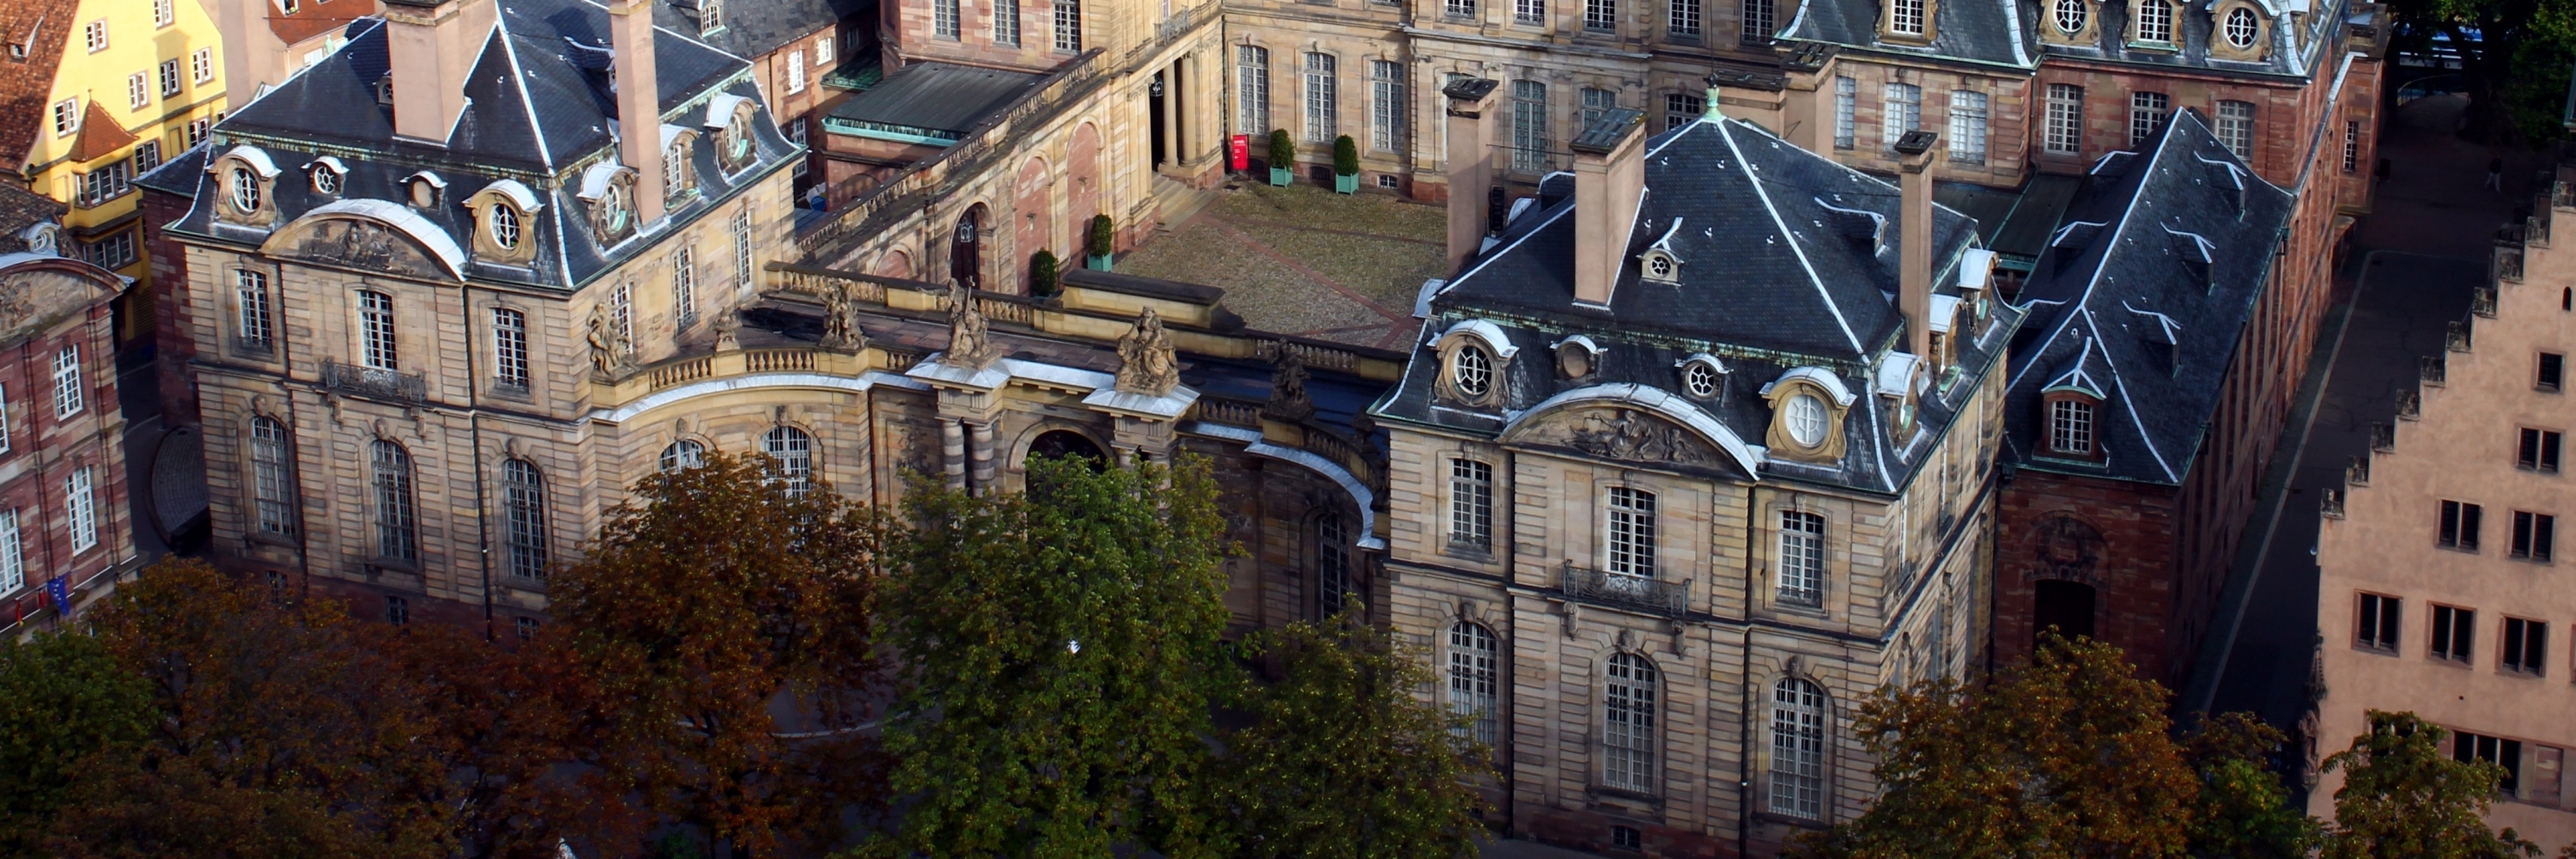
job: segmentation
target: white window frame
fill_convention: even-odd
[[[1837,76],[1834,81],[1834,134],[1833,147],[1839,149],[1853,149],[1856,145],[1856,97],[1857,83],[1855,79],[1847,76]]]
[[[1512,81],[1512,173],[1535,174],[1544,171],[1549,164],[1550,127],[1548,87],[1544,82],[1523,79]]]
[[[2093,456],[2096,447],[2097,410],[2092,402],[2072,397],[2063,397],[2050,401],[2050,452],[2080,456]]]
[[[1882,107],[1882,146],[1892,148],[1907,133],[1921,129],[1922,91],[1920,85],[1889,81],[1884,87]]]
[[[960,37],[960,10],[961,0],[932,0],[933,37],[955,40]]]
[[[1778,516],[1777,596],[1780,601],[1809,606],[1822,606],[1828,564],[1826,519],[1819,513],[1784,509]]]
[[[2240,50],[2253,49],[2260,33],[2260,24],[2252,10],[2241,5],[2229,10],[2222,19],[2220,30],[2223,37],[2229,45]]]
[[[57,101],[52,107],[54,133],[58,137],[71,136],[79,131],[81,122],[80,103],[78,97]]]
[[[371,492],[373,496],[370,512],[375,528],[375,550],[378,557],[417,563],[420,555],[415,465],[407,450],[397,442],[379,438],[371,443]]]
[[[8,400],[5,384],[0,384],[0,453],[5,453],[11,450],[11,421],[9,417],[7,405]]]
[[[2215,104],[2214,121],[2216,135],[2226,147],[2241,160],[2250,160],[2254,136],[2253,132],[2255,105],[2250,102],[2231,100],[2220,100]]]
[[[993,28],[993,37],[995,44],[1019,48],[1022,39],[1019,0],[995,0]]]
[[[814,467],[813,455],[814,445],[811,435],[800,428],[779,424],[763,436],[763,452],[777,461],[772,465],[788,496],[801,498],[811,490]]]
[[[360,328],[362,367],[391,372],[399,371],[398,327],[392,297],[387,293],[370,290],[362,290],[357,293]]]
[[[1584,0],[1584,9],[1582,19],[1582,29],[1587,32],[1596,33],[1613,33],[1617,31],[1618,19],[1618,12],[1616,0]]]
[[[1890,31],[1895,34],[1910,36],[1922,36],[1926,34],[1926,0],[1892,0],[1889,22]]]
[[[249,437],[253,510],[256,526],[260,532],[277,535],[293,535],[295,529],[294,508],[298,495],[293,482],[291,437],[282,422],[265,415],[254,415],[250,423]]]
[[[675,249],[672,258],[672,296],[676,328],[683,329],[695,324],[699,317],[694,262],[694,246],[683,245]]]
[[[1402,153],[1407,146],[1406,133],[1409,123],[1409,89],[1405,65],[1399,61],[1373,60],[1371,64],[1372,104],[1372,149],[1379,152]]]
[[[1447,683],[1447,703],[1452,714],[1467,721],[1457,729],[1459,736],[1493,748],[1498,740],[1498,709],[1501,659],[1499,638],[1488,628],[1473,621],[1461,620],[1451,625],[1448,638]]]
[[[1669,93],[1664,96],[1666,119],[1664,127],[1667,131],[1687,125],[1706,115],[1706,104],[1704,96],[1687,93]]]
[[[1653,491],[1627,486],[1612,486],[1606,492],[1604,526],[1605,571],[1610,574],[1652,580],[1657,573],[1659,536],[1657,496]]]
[[[174,0],[153,0],[152,5],[156,28],[167,27],[175,23],[175,9]]]
[[[1746,44],[1758,45],[1770,42],[1778,30],[1776,18],[1777,9],[1775,0],[1743,0],[1741,9],[1742,19],[1740,41]]]
[[[1639,655],[1623,651],[1611,654],[1604,673],[1602,710],[1603,744],[1602,780],[1607,787],[1655,794],[1657,760],[1659,756],[1658,697],[1660,673],[1652,662]]]
[[[1514,9],[1514,22],[1518,24],[1535,25],[1544,25],[1546,17],[1546,0],[1515,0]]]
[[[2174,40],[2174,8],[2162,0],[2139,0],[2133,8],[2136,21],[2134,36],[2136,41],[2155,44],[2171,44]]]
[[[210,82],[214,76],[214,67],[211,47],[202,47],[193,52],[190,57],[192,83],[203,84]]]
[[[492,310],[495,363],[495,382],[501,385],[514,387],[524,391],[530,388],[530,346],[525,313],[515,308],[495,306]]]
[[[153,95],[148,72],[135,72],[128,76],[129,108],[136,111],[142,110],[150,105]]]
[[[1053,36],[1053,49],[1059,52],[1078,53],[1082,50],[1081,7],[1079,0],[1052,0],[1054,29]]]
[[[786,82],[787,91],[791,94],[800,93],[806,88],[806,75],[805,56],[802,51],[790,51],[787,59]]]
[[[1319,52],[1307,52],[1302,55],[1301,70],[1304,84],[1305,140],[1310,143],[1332,144],[1338,135],[1338,64],[1335,55]]]
[[[2130,146],[2134,149],[2142,146],[2171,118],[2171,98],[2165,93],[2149,91],[2136,91],[2131,93],[2130,128]]]
[[[550,557],[550,534],[548,528],[545,479],[541,470],[533,463],[523,458],[513,457],[505,460],[503,479],[506,526],[505,545],[511,577],[524,580],[545,580]]]
[[[20,510],[16,508],[0,511],[0,594],[12,593],[26,586]]]
[[[699,442],[691,439],[683,438],[674,441],[663,449],[658,459],[658,469],[664,473],[674,473],[681,470],[700,467],[704,464],[705,446]]]
[[[274,319],[269,291],[269,276],[264,272],[246,268],[236,270],[236,310],[237,340],[240,346],[247,349],[269,350],[274,348]]]
[[[2054,83],[2047,85],[2043,150],[2055,154],[2081,154],[2083,141],[2084,87],[2075,84]]]
[[[1810,681],[1790,676],[1773,684],[1771,733],[1772,737],[1770,776],[1767,807],[1770,812],[1810,820],[1824,819],[1826,719],[1830,707],[1820,688]]]
[[[1493,470],[1491,464],[1478,460],[1461,457],[1451,459],[1450,502],[1450,544],[1482,549],[1491,548],[1493,515]]]
[[[1253,45],[1237,45],[1236,55],[1238,123],[1237,132],[1252,136],[1265,136],[1271,129],[1269,95],[1269,51],[1265,47]]]
[[[1949,157],[1954,162],[1968,164],[1985,164],[1988,149],[1989,97],[1986,93],[1970,90],[1954,90],[1951,95],[1948,120],[1949,132]]]
[[[84,41],[88,52],[93,54],[105,50],[110,46],[108,20],[101,17],[84,25]]]
[[[1669,0],[1667,30],[1670,35],[1692,38],[1700,37],[1702,30],[1702,15],[1700,0]]]
[[[55,406],[58,420],[69,418],[82,412],[85,408],[87,394],[79,343],[65,345],[55,356],[52,375],[55,391]]]
[[[70,539],[72,552],[76,555],[97,547],[99,534],[95,494],[94,466],[83,466],[72,471],[66,478],[66,494],[65,523]]]

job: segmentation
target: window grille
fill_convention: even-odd
[[[1349,537],[1342,517],[1336,512],[1326,512],[1315,517],[1313,531],[1317,612],[1319,618],[1330,617],[1345,609],[1345,597],[1352,589]]]
[[[2047,89],[2044,147],[2047,152],[2061,154],[2080,154],[2082,142],[2082,115],[2083,87],[2069,84],[2050,84]]]
[[[86,397],[84,373],[78,344],[68,344],[55,355],[53,370],[53,379],[55,390],[55,404],[58,418],[68,418],[84,410]]]
[[[1610,657],[1604,691],[1604,782],[1610,787],[1650,793],[1654,787],[1657,744],[1657,672],[1654,666],[1638,654],[1619,652]]]
[[[1078,52],[1082,50],[1081,20],[1081,8],[1078,0],[1053,0],[1054,49],[1063,52]]]
[[[1901,83],[1885,84],[1882,111],[1882,145],[1892,147],[1908,132],[1919,130],[1921,122],[1922,97],[1920,85]]]
[[[1891,31],[1898,34],[1919,36],[1925,34],[1925,0],[1893,0],[1890,22]]]
[[[1497,742],[1497,707],[1499,680],[1499,648],[1496,636],[1481,624],[1460,620],[1449,630],[1448,701],[1452,713],[1468,720],[1459,730],[1461,736],[1491,747]]]
[[[1238,106],[1239,110],[1237,132],[1257,136],[1266,135],[1270,129],[1268,54],[1267,48],[1248,45],[1237,46]]]
[[[395,442],[379,439],[371,445],[377,553],[381,557],[406,561],[418,561],[418,548],[415,524],[412,463],[407,451]]]
[[[2136,38],[2142,42],[2172,43],[2172,28],[2173,8],[2161,0],[2142,0],[2137,5],[2137,21]]]
[[[525,313],[509,308],[494,308],[493,313],[494,325],[496,382],[525,390],[530,384],[529,347]]]
[[[1305,139],[1309,142],[1331,144],[1338,134],[1337,86],[1336,57],[1322,53],[1306,53],[1303,58],[1305,125]]]
[[[1547,88],[1543,82],[1516,79],[1513,83],[1512,144],[1512,168],[1514,172],[1527,174],[1543,172],[1548,163],[1549,130]]]
[[[1825,519],[1819,514],[1784,510],[1780,517],[1778,590],[1781,601],[1820,606],[1826,566]]]
[[[1616,0],[1585,0],[1583,23],[1585,30],[1596,32],[1612,32],[1616,30],[1617,22],[1617,11]]]
[[[253,416],[250,435],[256,521],[261,532],[279,535],[292,535],[295,530],[295,506],[297,495],[291,470],[289,437],[284,425],[266,416]]]
[[[389,371],[399,370],[396,325],[392,300],[388,294],[371,291],[362,291],[358,294],[360,313],[363,367]]]
[[[2061,453],[2089,456],[2093,453],[2094,407],[2092,403],[2071,399],[2060,399],[2051,403],[2051,450]]]
[[[1834,146],[1839,149],[1850,149],[1856,146],[1856,80],[1849,77],[1836,77],[1834,84]]]
[[[2253,121],[2254,105],[2248,102],[2223,100],[2216,104],[2216,132],[2222,143],[2240,159],[2250,159],[2253,139]]]
[[[1770,772],[1769,808],[1771,812],[1812,820],[1823,818],[1825,699],[1819,687],[1800,678],[1784,678],[1774,685],[1772,716],[1772,758]]]
[[[1410,106],[1405,68],[1399,61],[1371,61],[1372,81],[1372,150],[1384,152],[1402,152],[1405,148]]]
[[[1667,31],[1670,35],[1695,38],[1701,34],[1701,11],[1700,0],[1669,0]]]
[[[1777,31],[1775,0],[1742,0],[1742,30],[1740,39],[1743,43],[1756,45],[1769,43]]]
[[[244,269],[236,271],[237,331],[241,347],[263,351],[272,347],[273,328],[267,277],[266,273]]]
[[[1450,541],[1455,544],[1481,548],[1490,547],[1492,516],[1492,469],[1488,463],[1467,459],[1454,459],[1452,463],[1451,526]]]
[[[1613,487],[1608,490],[1608,573],[1650,578],[1656,573],[1657,545],[1656,498],[1652,493],[1627,487]]]
[[[811,488],[813,466],[811,437],[801,429],[779,425],[764,436],[764,451],[775,460],[773,473],[782,482],[788,497],[803,497]]]
[[[1951,161],[1966,164],[1983,164],[1986,160],[1988,136],[1988,110],[1989,98],[1985,93],[1961,90],[1951,94],[1949,117],[1949,153]]]
[[[523,459],[511,458],[504,463],[504,496],[508,531],[507,544],[511,574],[524,579],[542,579],[546,577],[549,558],[545,490],[542,474],[534,464]]]
[[[98,532],[94,490],[94,466],[84,466],[71,471],[66,480],[66,526],[70,536],[72,551],[77,554],[95,547],[98,541]]]
[[[1664,96],[1666,112],[1664,130],[1676,129],[1695,121],[1706,114],[1706,102],[1703,96],[1681,93],[1671,93]]]
[[[2141,147],[2159,130],[2170,115],[2170,98],[2163,93],[2149,92],[2137,92],[2132,94],[2130,141],[2132,147]],[[2145,5],[2156,6],[2161,4],[2151,2]]]

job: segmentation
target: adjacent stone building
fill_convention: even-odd
[[[2576,257],[2557,253],[2551,236],[2556,212],[2576,212],[2576,170],[2562,165],[2524,224],[2512,226],[2496,250],[2493,283],[2473,296],[2468,317],[2452,323],[2446,350],[2423,361],[2419,391],[2401,395],[2393,421],[2373,424],[2373,452],[2349,467],[2345,489],[2328,493],[2318,547],[2319,699],[2309,717],[2309,765],[2368,730],[2367,711],[2412,712],[2447,729],[2455,757],[2500,762],[2508,773],[2487,821],[2544,845],[2576,841],[2576,801],[2565,773],[2576,736],[2565,715],[2576,710],[2568,629],[2576,620],[2576,597],[2556,579],[2558,520],[2576,508],[2576,492],[2566,483],[2565,442],[2575,410],[2567,400],[2567,355],[2576,349]],[[2327,814],[2341,777],[2327,773],[2310,793],[2311,813]]]

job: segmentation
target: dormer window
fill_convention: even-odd
[[[1890,4],[1889,31],[1896,35],[1920,37],[1926,34],[1927,5],[1930,0],[1893,0]]]
[[[317,194],[328,195],[336,195],[340,188],[340,178],[337,172],[326,167],[318,167],[311,173],[311,186]]]
[[[1792,369],[1761,389],[1760,394],[1768,401],[1773,414],[1766,442],[1774,456],[1785,460],[1824,463],[1837,463],[1845,453],[1845,440],[1841,428],[1846,414],[1857,398],[1837,375],[1827,369],[1811,366]]]
[[[688,148],[685,140],[672,143],[666,150],[664,160],[665,197],[674,199],[687,191],[690,187],[687,165]]]
[[[408,193],[410,205],[424,209],[434,209],[441,205],[441,197],[446,181],[431,171],[420,171],[407,178]]]
[[[2259,29],[2256,17],[2250,9],[2241,6],[2230,10],[2226,15],[2223,26],[2223,34],[2228,44],[2241,50],[2253,48]]]
[[[1675,251],[1674,240],[1680,234],[1685,218],[1675,217],[1659,238],[1637,257],[1641,276],[1645,281],[1663,283],[1677,283],[1682,261]]]
[[[510,264],[526,264],[533,256],[533,243],[529,241],[529,218],[543,206],[534,192],[515,180],[504,179],[495,181],[467,199],[464,204],[473,214],[478,227],[474,235],[474,250],[477,257],[487,262]]]
[[[1499,326],[1489,321],[1471,319],[1454,324],[1433,343],[1440,359],[1440,373],[1436,378],[1436,395],[1455,404],[1473,407],[1492,407],[1500,400],[1503,386],[1500,381],[1516,349]],[[1582,350],[1587,344],[1572,346],[1560,341],[1557,347],[1561,359],[1566,349]]]
[[[1560,371],[1566,379],[1581,379],[1592,375],[1598,368],[1598,357],[1602,350],[1587,335],[1575,334],[1554,344]]]
[[[2068,394],[2049,398],[2050,421],[2049,448],[2054,453],[2062,455],[2089,458],[2095,455],[2095,403],[2077,395]]]
[[[2089,13],[2086,4],[2087,0],[2054,0],[2051,16],[2052,23],[2061,33],[2071,36],[2081,33],[2088,23]]]
[[[220,202],[214,210],[217,220],[229,223],[264,228],[271,225],[276,214],[273,183],[281,172],[265,152],[249,145],[238,145],[210,161],[205,170],[214,178]]]
[[[1491,392],[1493,369],[1491,357],[1480,346],[1469,345],[1460,347],[1452,363],[1451,379],[1460,393],[1472,398],[1480,398]]]
[[[613,183],[602,194],[597,205],[601,212],[600,222],[603,234],[611,238],[624,234],[631,226],[632,212],[626,200],[623,185]]]
[[[700,0],[700,29],[702,33],[710,33],[721,29],[725,26],[723,16],[723,0]]]
[[[492,206],[486,218],[487,229],[495,246],[506,251],[517,250],[521,235],[521,220],[514,207],[505,204]]]
[[[1658,253],[1648,254],[1645,269],[1646,274],[1652,279],[1664,281],[1672,280],[1677,270],[1677,263],[1668,255]]]
[[[236,213],[245,216],[256,214],[262,209],[263,201],[260,177],[248,167],[237,166],[227,172],[228,202]]]
[[[1825,438],[1827,427],[1827,413],[1822,400],[1812,394],[1800,393],[1789,397],[1782,409],[1782,418],[1786,425],[1789,437],[1802,447],[1815,447],[1821,445]]]
[[[717,161],[720,170],[729,173],[748,167],[756,158],[756,148],[753,136],[757,105],[752,99],[730,94],[717,94],[708,103],[705,127],[714,130]]]
[[[636,225],[632,202],[634,198],[632,184],[637,181],[635,171],[613,162],[599,162],[584,171],[576,196],[587,205],[589,218],[596,240],[603,245],[612,245],[633,232]]]
[[[2136,7],[2135,41],[2167,45],[2173,43],[2173,7],[2162,0],[2139,0]]]
[[[1704,400],[1717,399],[1723,392],[1728,370],[1714,357],[1701,352],[1677,362],[1683,391],[1693,398]]]

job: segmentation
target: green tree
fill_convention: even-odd
[[[1147,849],[1178,859],[1216,855],[1202,808],[1212,694],[1223,666],[1217,645],[1225,624],[1222,524],[1206,460],[1186,455],[1170,468],[1152,464],[1100,469],[1078,457],[1031,460],[1028,493],[977,496],[916,482],[905,505],[914,530],[888,542],[891,569],[885,586],[883,640],[899,668],[899,694],[885,725],[885,748],[897,758],[888,787],[907,803],[899,829],[864,846],[865,856],[1110,857],[1115,849]]]
[[[2282,746],[2284,734],[2244,712],[2211,716],[2185,744],[2185,753],[2200,778],[2200,810],[2188,839],[2192,856],[2235,859],[2305,859],[2320,845],[2321,824],[2290,803],[2288,792],[2279,775],[2264,765],[2265,760]]]
[[[2410,713],[2390,713],[2369,711],[2369,731],[2355,738],[2350,748],[2326,758],[2323,770],[2343,773],[2344,784],[2335,792],[2336,818],[2323,846],[2322,859],[2391,859],[2419,857],[2430,859],[2500,859],[2539,855],[2540,847],[2519,838],[2512,829],[2494,833],[2483,820],[2506,770],[2491,761],[2457,761],[2445,748],[2446,731]]]
[[[1248,659],[1277,665],[1278,682],[1249,684],[1238,703],[1251,722],[1223,736],[1226,751],[1214,782],[1235,818],[1242,855],[1259,858],[1316,856],[1424,859],[1475,855],[1474,836],[1482,831],[1480,795],[1467,782],[1490,777],[1486,748],[1462,737],[1468,721],[1415,694],[1436,684],[1425,653],[1346,613],[1318,624],[1302,622],[1252,635],[1241,648]]]
[[[2562,135],[2561,115],[2567,91],[2571,51],[2576,49],[2576,8],[2560,0],[2393,0],[2389,11],[2400,26],[2397,49],[2422,51],[2431,47],[2433,35],[2446,36],[2446,46],[2457,52],[2470,101],[2464,130],[2472,139],[2498,143],[2518,139],[2535,144]]]
[[[29,857],[41,855],[42,838],[85,764],[95,757],[115,758],[130,753],[148,737],[158,714],[153,710],[150,690],[141,677],[117,664],[98,640],[86,634],[39,634],[31,640],[0,642],[0,856]]]
[[[797,493],[769,473],[769,462],[710,452],[702,465],[647,477],[635,486],[634,501],[611,512],[587,558],[556,575],[549,609],[578,665],[607,704],[596,757],[609,793],[641,796],[650,810],[710,834],[718,856],[770,856],[829,840],[844,809],[872,799],[877,781],[871,743],[860,726],[869,713],[868,688],[877,671],[868,627],[879,526],[874,516],[818,485]]]

